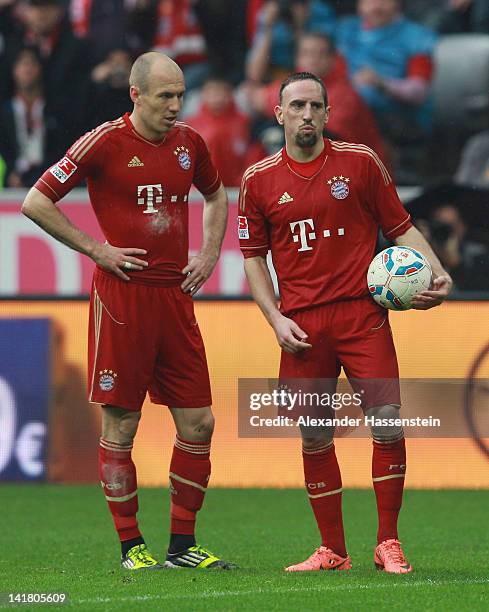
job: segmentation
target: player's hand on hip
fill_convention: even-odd
[[[306,342],[308,336],[292,319],[282,316],[274,326],[274,330],[280,347],[285,351],[292,354],[300,352],[306,349],[312,348],[312,345]]]
[[[148,266],[148,262],[135,256],[137,255],[146,255],[148,251],[138,248],[123,248],[115,247],[106,242],[105,244],[101,244],[92,257],[96,264],[105,269],[113,273],[123,280],[127,281],[131,278],[124,273],[125,270],[136,271],[140,271],[144,269]]]
[[[217,262],[219,253],[211,252],[201,252],[190,258],[187,266],[181,272],[186,275],[186,278],[181,285],[181,288],[184,293],[190,293],[191,297],[199,290],[211,274]]]
[[[413,309],[426,310],[439,305],[447,298],[451,291],[453,286],[453,282],[451,278],[448,274],[441,275],[433,279],[432,287],[428,290],[422,292],[414,296],[411,302]]]

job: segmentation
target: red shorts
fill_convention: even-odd
[[[391,404],[400,405],[399,370],[387,311],[375,303],[370,297],[366,297],[323,305],[299,312],[291,317],[308,336],[307,342],[312,344],[312,348],[293,355],[282,350],[279,379],[337,379],[342,368],[355,389],[355,381],[365,381],[366,392],[362,406],[364,410],[370,407]]]
[[[147,391],[153,403],[182,408],[193,408],[209,406],[212,402],[204,344],[195,318],[192,297],[182,292],[180,286],[170,287],[156,287],[122,281],[97,269],[94,275],[90,307],[88,352],[89,398],[92,402],[112,405],[131,410],[140,411]]]

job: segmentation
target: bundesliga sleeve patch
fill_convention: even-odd
[[[249,235],[248,222],[247,217],[243,216],[238,216],[238,238],[241,239],[249,239]]]
[[[50,169],[51,174],[61,183],[65,183],[68,179],[77,169],[77,165],[72,162],[68,157],[65,157],[61,160]]]

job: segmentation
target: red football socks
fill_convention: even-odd
[[[170,467],[171,519],[171,534],[193,535],[195,531],[196,512],[202,507],[211,470],[210,453],[210,442],[196,442],[184,440],[177,436],[175,442]]]
[[[335,452],[335,444],[331,443],[320,448],[311,450],[303,448],[303,460],[305,480],[308,495],[322,539],[322,545],[329,548],[342,557],[346,557],[346,550],[343,526],[342,511],[342,485],[341,476]]]
[[[141,537],[136,516],[138,505],[136,468],[131,458],[132,445],[126,446],[101,438],[99,449],[99,472],[101,484],[121,542]]]
[[[405,438],[393,442],[385,443],[373,441],[372,469],[372,478],[376,497],[378,513],[378,525],[377,542],[380,543],[388,539],[398,539],[397,522],[402,502],[406,464]]]

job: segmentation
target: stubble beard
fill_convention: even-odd
[[[315,146],[318,141],[318,134],[315,132],[307,132],[299,131],[296,135],[295,139],[297,147],[304,148],[311,148]]]

